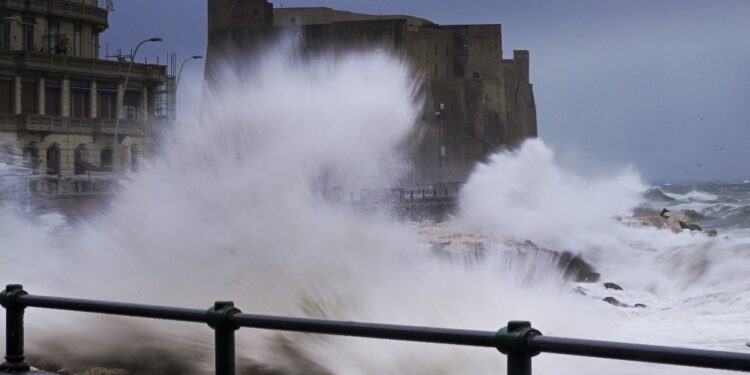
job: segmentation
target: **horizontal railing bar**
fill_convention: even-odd
[[[86,312],[138,317],[171,320],[197,322],[207,323],[206,310],[171,307],[165,306],[99,301],[93,300],[64,298],[34,295],[24,295],[17,298],[19,304],[26,307],[33,307]]]
[[[399,325],[393,325],[344,321],[326,320],[306,318],[281,317],[264,315],[239,313],[232,316],[231,322],[241,327],[290,331],[336,335],[351,336],[384,339],[451,344],[469,346],[496,347],[495,332]]]
[[[750,371],[750,354],[720,351],[649,345],[557,337],[539,335],[530,337],[528,346],[532,351],[581,356],[655,363],[719,369],[727,370]]]
[[[486,347],[495,347],[502,343],[496,340],[496,332],[356,322],[237,313],[228,318],[228,323],[241,327],[384,339]],[[528,351],[667,364],[742,371],[750,371],[750,354],[707,350],[590,340],[538,335],[530,335],[527,342]],[[18,295],[14,301],[21,307],[33,307],[148,318],[208,323],[207,310],[151,305],[32,295]]]

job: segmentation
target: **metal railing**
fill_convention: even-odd
[[[391,204],[406,203],[424,201],[452,201],[456,199],[460,191],[461,184],[456,182],[449,183],[438,183],[433,185],[419,186],[410,186],[397,188],[367,189],[356,191],[344,191],[337,188],[330,189],[323,191],[323,197],[331,202],[342,202],[356,204]]]
[[[27,294],[20,285],[8,285],[0,295],[0,303],[6,310],[6,360],[0,367],[0,373],[14,373],[30,371],[24,355],[24,309],[31,307],[192,322],[208,324],[215,332],[215,367],[217,375],[231,375],[235,373],[235,341],[234,332],[241,327],[372,338],[494,348],[507,356],[507,374],[512,375],[531,375],[531,358],[541,353],[551,353],[707,368],[750,372],[750,354],[602,341],[544,336],[526,321],[512,321],[498,332],[368,323],[261,315],[243,313],[229,301],[220,301],[207,310],[31,295]]]

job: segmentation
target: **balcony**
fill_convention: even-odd
[[[108,10],[99,7],[85,4],[79,1],[63,0],[0,0],[0,10],[22,11],[23,12],[40,14],[42,15],[92,23],[104,27],[108,27]]]
[[[0,67],[12,67],[16,69],[26,69],[54,73],[75,75],[118,80],[123,79],[127,72],[129,63],[125,62],[76,57],[26,51],[0,51]],[[166,65],[141,64],[135,63],[130,76],[131,80],[141,80],[150,81],[155,84],[166,81]]]
[[[20,131],[65,134],[114,135],[115,119],[109,119],[73,118],[32,114],[25,115],[0,115],[0,131],[13,132]],[[146,135],[146,127],[143,122],[134,120],[121,119],[118,131],[118,135],[123,136],[131,136],[142,137]],[[153,122],[162,121],[154,119]]]

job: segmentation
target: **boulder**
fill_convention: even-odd
[[[625,303],[624,303],[613,297],[609,296],[604,298],[603,301],[617,307],[631,308],[644,308],[648,307],[644,304],[640,303],[636,303],[635,305],[631,306]]]
[[[506,244],[524,252],[536,252],[545,253],[551,256],[552,260],[556,262],[558,267],[562,270],[564,279],[576,282],[591,283],[598,282],[600,278],[600,274],[596,271],[592,265],[587,262],[580,256],[568,251],[564,251],[560,252],[541,247],[529,240],[522,241],[514,240],[507,240]]]
[[[621,307],[628,307],[630,306],[620,301],[613,297],[609,296],[604,298],[603,301],[610,304],[614,306]]]
[[[609,296],[604,298],[603,301],[617,307],[631,308],[644,308],[648,307],[644,304],[640,303],[636,303],[635,305],[631,306],[625,303],[624,303],[613,297]]]
[[[619,290],[623,290],[623,288],[618,285],[618,284],[610,282],[606,282],[608,283],[604,283],[605,288],[608,289]]]
[[[686,214],[682,212],[676,211],[670,211],[666,208],[661,211],[660,216],[665,219],[666,226],[670,229],[675,233],[682,232],[683,229],[687,229],[693,231],[700,231],[703,229],[701,227],[695,224],[691,223],[690,217]]]
[[[592,265],[588,263],[579,256],[567,251],[559,254],[558,261],[558,266],[563,270],[565,278],[572,281],[590,283],[598,282],[600,278],[600,274],[596,272]]]
[[[702,231],[702,228],[696,224],[690,223],[686,223],[680,222],[680,225],[682,229],[687,229],[693,231]]]

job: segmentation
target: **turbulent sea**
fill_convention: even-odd
[[[232,299],[245,312],[487,330],[497,330],[509,320],[527,319],[543,333],[551,335],[750,352],[750,225],[750,182],[647,185],[633,167],[583,177],[559,165],[552,149],[539,140],[530,140],[516,151],[496,153],[477,167],[461,190],[457,212],[442,222],[409,221],[396,217],[388,207],[364,213],[347,204],[323,199],[321,192],[333,187],[351,191],[373,186],[398,187],[409,167],[405,140],[415,136],[422,102],[406,63],[382,51],[301,58],[292,46],[282,45],[248,69],[239,63],[218,68],[219,89],[205,91],[206,111],[181,122],[165,139],[168,143],[137,173],[129,176],[107,207],[74,219],[61,213],[28,211],[9,193],[0,207],[0,272],[3,283],[22,283],[30,293],[192,307],[208,307],[216,300]],[[91,367],[123,368],[139,373],[203,374],[212,372],[212,332],[202,325],[151,321],[29,309],[27,313],[27,349],[30,362],[52,370],[81,371]],[[504,372],[505,358],[494,350],[242,329],[237,336],[238,366],[243,373],[284,374],[495,374]],[[535,374],[704,374],[712,371],[542,354],[534,359]],[[693,210],[696,224],[719,231],[717,237],[632,224],[631,216],[662,210]],[[602,278],[594,283],[567,281],[550,254],[516,247],[527,240],[547,250],[572,252],[593,266]],[[12,189],[21,169],[7,166],[0,167],[4,189]],[[610,296],[628,305],[645,304],[645,308],[617,307],[601,301]],[[617,283],[623,290],[605,289],[604,282]]]

